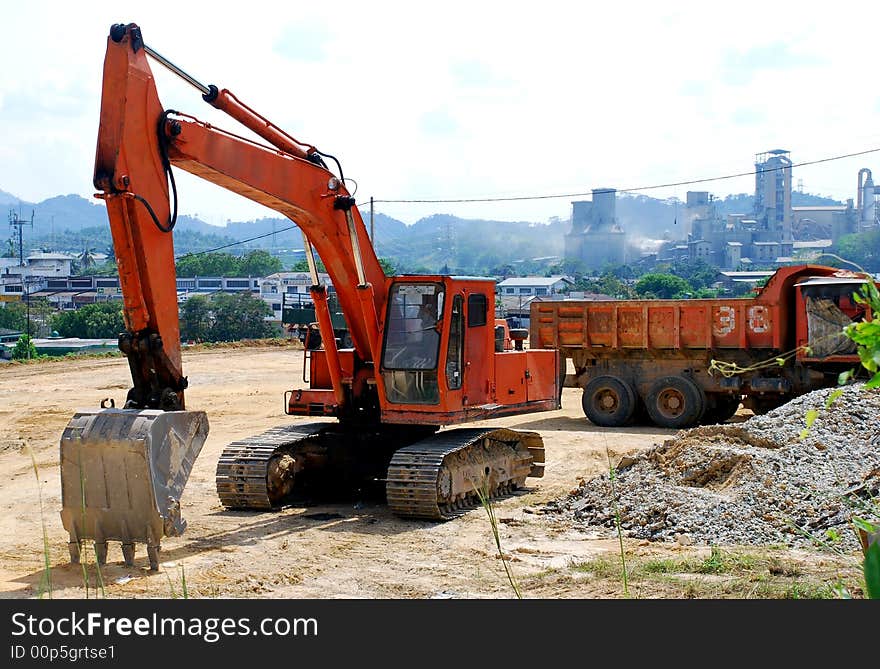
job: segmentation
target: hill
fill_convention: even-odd
[[[563,254],[564,236],[569,229],[569,220],[553,219],[549,222],[467,219],[447,214],[433,214],[410,225],[378,212],[374,217],[375,245],[378,255],[389,259],[402,271],[421,273],[444,271],[462,274],[540,273]],[[0,206],[19,209],[25,219],[34,211],[34,227],[23,231],[26,250],[41,248],[78,253],[86,246],[103,252],[111,243],[105,208],[101,202],[93,202],[76,195],[57,196],[38,203],[22,202],[12,194],[0,190]],[[180,254],[206,250],[237,243],[229,252],[242,252],[259,247],[274,252],[288,266],[301,257],[302,237],[291,221],[282,217],[230,222],[223,226],[214,226],[194,217],[180,215],[175,232],[175,251]],[[617,198],[617,214],[625,230],[635,236],[658,238],[668,232],[674,238],[684,215],[684,203],[676,198],[662,199],[623,193]],[[719,214],[752,212],[752,195],[740,194],[716,200]],[[829,198],[798,192],[792,194],[793,206],[841,204]],[[369,212],[363,211],[364,222],[369,227]]]

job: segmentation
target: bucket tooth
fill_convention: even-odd
[[[135,549],[135,543],[122,543],[121,547],[123,555],[125,565],[130,567],[134,565]]]
[[[62,522],[70,537],[71,561],[77,560],[81,540],[94,540],[96,549],[106,558],[106,541],[120,541],[123,545],[123,558],[128,565],[133,559],[135,541],[156,547],[149,555],[151,563],[158,557],[158,544],[163,536],[179,536],[187,527],[180,510],[180,499],[195,461],[207,437],[208,423],[205,412],[114,409],[79,411],[65,428],[60,445],[62,496]]]

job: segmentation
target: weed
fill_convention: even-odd
[[[616,529],[619,545],[619,552],[621,564],[621,571],[624,593],[627,598],[630,598],[628,583],[628,577],[626,559],[623,541],[623,537],[615,483],[616,477],[616,470],[612,465],[607,440],[607,434],[603,429],[603,437],[605,441],[606,458],[608,463],[613,507],[614,508],[615,522]]]
[[[748,571],[753,569],[755,565],[755,560],[751,555],[726,552],[713,545],[711,548],[710,556],[697,566],[696,572],[704,574],[720,574],[729,573],[737,570]]]
[[[41,600],[44,593],[47,592],[50,600],[53,596],[48,537],[43,509],[41,484],[38,467],[34,453],[30,446],[26,445],[24,447],[27,451],[30,457],[37,484],[40,517],[41,521],[43,538],[43,557],[44,569],[42,578],[38,587],[38,596]]]
[[[687,572],[692,571],[693,567],[692,562],[670,559],[657,559],[644,562],[641,566],[641,570],[648,574],[670,574]]]
[[[502,549],[497,518],[495,514],[494,507],[489,497],[488,481],[485,477],[481,486],[474,486],[475,491],[488,517],[499,557],[504,567],[507,578],[517,598],[522,600],[522,596],[518,585]]]
[[[166,563],[168,564],[163,565],[163,572],[166,576],[168,583],[170,595],[172,599],[189,599],[189,594],[186,579],[184,566],[181,564]],[[179,572],[179,591],[175,588],[175,584],[168,569],[170,567],[176,567]]]
[[[823,584],[817,584],[799,581],[782,588],[769,586],[766,594],[784,599],[832,599],[835,595],[833,589],[827,585]]]
[[[167,570],[163,570],[166,576],[168,583],[171,599],[177,599],[178,597],[175,588],[169,573]]]
[[[616,562],[604,557],[598,557],[587,561],[574,563],[570,566],[573,571],[591,573],[596,576],[602,578],[614,578],[619,577],[619,568]]]
[[[78,448],[78,470],[80,486],[80,499],[81,523],[80,527],[84,530],[86,524],[85,476],[83,472],[81,451]],[[87,547],[85,542],[77,536],[79,550],[83,584],[85,591],[85,598],[89,599],[89,577],[87,567]]]
[[[105,592],[103,576],[100,565],[96,558],[95,564],[96,576],[96,594],[98,589],[100,589],[101,597],[106,599],[106,592]]]

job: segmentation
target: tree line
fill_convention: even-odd
[[[247,293],[230,294],[218,293],[208,296],[196,295],[189,297],[180,310],[181,339],[204,342],[230,341],[270,337],[278,334],[276,327],[264,318],[273,314],[268,304],[257,296]],[[87,339],[114,339],[125,330],[122,301],[116,300],[85,305],[75,310],[57,312],[44,300],[34,300],[31,305],[31,317],[28,323],[25,303],[10,303],[0,310],[0,328],[21,332],[31,337],[44,336],[52,332],[61,337],[71,337]],[[48,311],[39,309],[37,305],[48,307]]]

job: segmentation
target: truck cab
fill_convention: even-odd
[[[867,279],[853,276],[818,276],[806,278],[795,284],[796,311],[797,315],[796,338],[798,349],[798,359],[807,362],[840,362],[848,364],[858,364],[856,344],[844,334],[844,328],[868,316],[865,306],[854,299],[866,283]]]

